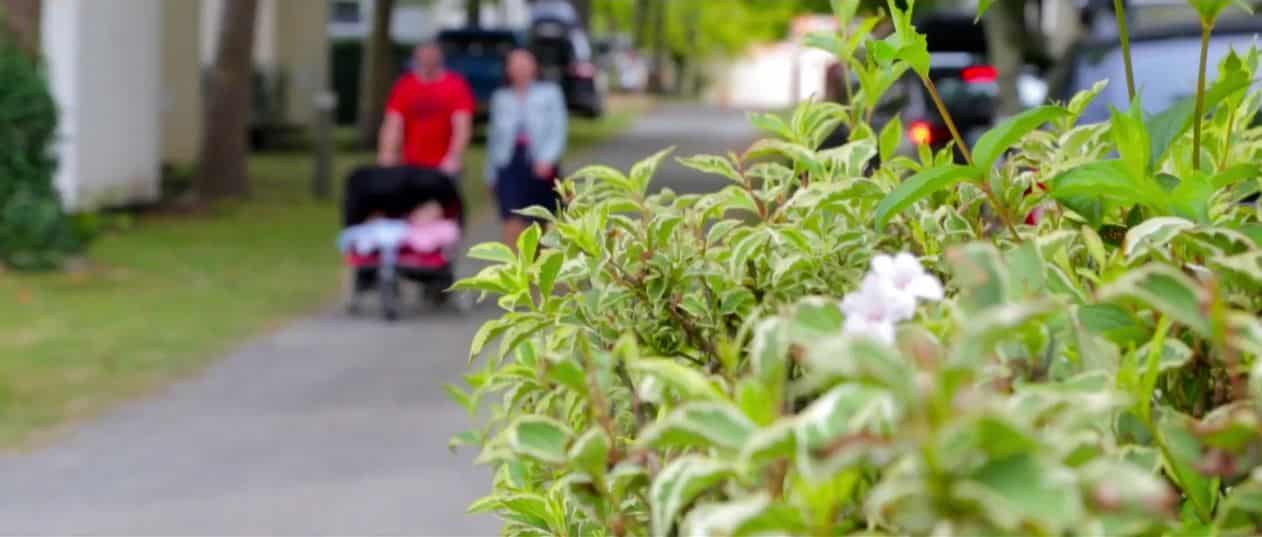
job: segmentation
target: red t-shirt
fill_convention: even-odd
[[[449,149],[453,132],[452,117],[456,112],[474,113],[475,99],[469,85],[460,75],[446,70],[436,81],[423,80],[414,73],[405,74],[394,86],[387,104],[387,111],[400,114],[404,120],[403,161],[409,165],[434,168],[440,164]]]

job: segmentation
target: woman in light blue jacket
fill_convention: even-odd
[[[564,96],[557,85],[537,80],[538,63],[531,52],[521,49],[509,53],[506,66],[509,85],[496,91],[491,100],[488,131],[486,178],[497,199],[504,224],[504,241],[514,246],[517,236],[529,225],[530,219],[514,212],[537,204],[555,212],[561,203],[554,185],[559,175],[558,163],[565,150],[567,139],[567,114]]]

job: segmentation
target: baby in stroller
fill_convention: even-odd
[[[447,176],[437,171],[406,167],[365,167],[355,171],[347,181],[344,202],[344,228],[337,242],[352,270],[353,282],[349,308],[352,313],[357,312],[361,293],[375,288],[379,291],[384,315],[390,321],[399,316],[400,278],[419,282],[426,299],[436,304],[445,303],[446,291],[454,281],[454,260],[463,224],[463,204],[455,186]]]

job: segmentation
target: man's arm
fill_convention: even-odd
[[[378,145],[378,164],[382,166],[394,166],[400,163],[400,152],[403,136],[403,118],[398,112],[387,111],[384,118],[379,134]]]
[[[453,175],[461,170],[463,166],[463,155],[472,137],[473,120],[472,113],[467,111],[457,111],[452,114],[452,133],[450,145],[441,166],[444,171]]]

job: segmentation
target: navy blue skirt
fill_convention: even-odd
[[[554,213],[559,209],[560,198],[555,189],[558,173],[554,172],[553,177],[547,178],[540,178],[535,175],[528,147],[517,144],[511,162],[506,166],[499,169],[495,189],[500,209],[500,215],[503,220],[511,217],[526,218],[514,212],[532,206],[542,206]]]

